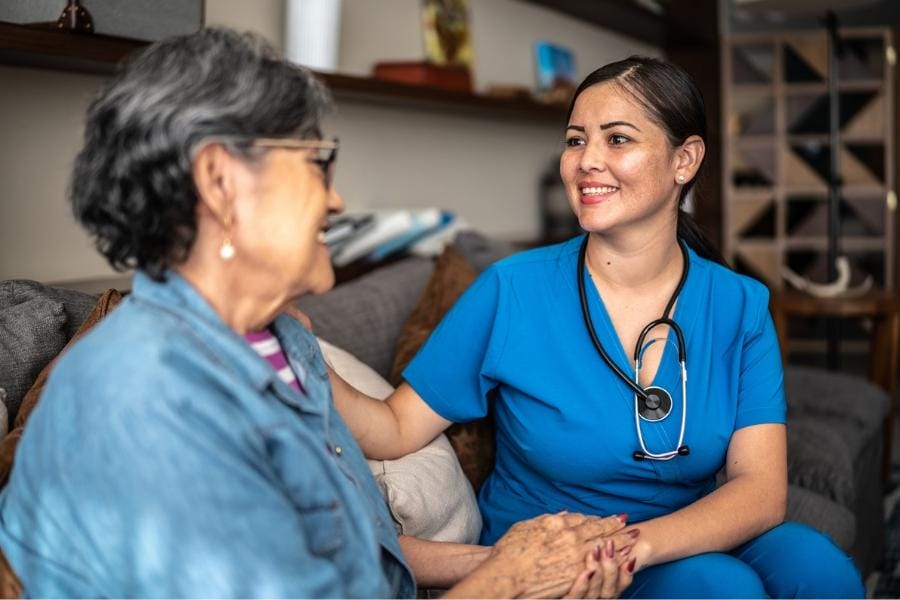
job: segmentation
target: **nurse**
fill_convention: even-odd
[[[558,245],[523,252],[487,269],[448,314],[403,374],[406,381],[385,404],[364,397],[335,377],[336,402],[368,457],[393,459],[420,448],[453,422],[465,422],[493,413],[497,428],[496,467],[480,492],[484,544],[492,544],[516,522],[561,509],[599,515],[626,513],[640,533],[626,566],[637,570],[625,597],[862,597],[865,593],[853,562],[824,535],[803,525],[783,522],[787,498],[785,408],[780,357],[764,285],[731,271],[682,208],[705,159],[706,118],[702,95],[681,68],[657,59],[634,57],[596,69],[579,85],[569,111],[559,169],[570,204],[587,234]],[[727,480],[717,488],[716,473],[724,467]]]

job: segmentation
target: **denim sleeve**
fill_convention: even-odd
[[[753,304],[756,310],[750,317],[751,328],[745,334],[741,357],[738,406],[735,429],[757,424],[786,422],[786,405],[783,386],[783,369],[779,345],[773,322],[768,310],[768,291],[760,285]]]
[[[94,543],[101,547],[96,554],[112,562],[104,567],[110,597],[345,597],[344,583],[331,559],[339,532],[330,526],[340,508],[332,503],[300,508],[292,498],[306,490],[287,494],[265,459],[264,442],[223,394],[213,399],[218,406],[198,413],[190,408],[190,399],[177,408],[167,398],[154,398],[152,408],[142,409],[138,415],[123,411],[109,416],[106,427],[89,442],[87,452],[103,460],[102,476],[85,474],[92,481],[83,487],[77,499],[86,503],[79,511]],[[192,400],[202,405],[212,399],[197,397]]]

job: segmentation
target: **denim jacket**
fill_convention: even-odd
[[[289,316],[278,317],[273,329],[296,373],[304,375],[305,396],[288,386],[183,278],[171,272],[163,284],[137,273],[131,295],[59,360],[23,435],[9,485],[0,493],[0,544],[29,596],[84,597],[408,597],[416,593],[411,574],[402,556],[388,510],[358,446],[332,404],[326,368],[314,337]]]

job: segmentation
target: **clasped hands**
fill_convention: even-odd
[[[500,563],[496,566],[515,579],[514,587],[520,597],[615,598],[632,582],[636,558],[630,554],[639,532],[636,528],[626,529],[625,515],[602,518],[573,513],[563,512],[557,514],[545,515],[515,524],[495,545],[488,561]]]

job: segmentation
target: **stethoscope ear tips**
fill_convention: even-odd
[[[678,455],[682,456],[686,456],[690,454],[690,450],[688,446],[684,445],[678,448]]]
[[[633,459],[636,461],[642,461],[645,459],[645,455],[643,452],[639,451],[635,451],[633,454]]]

